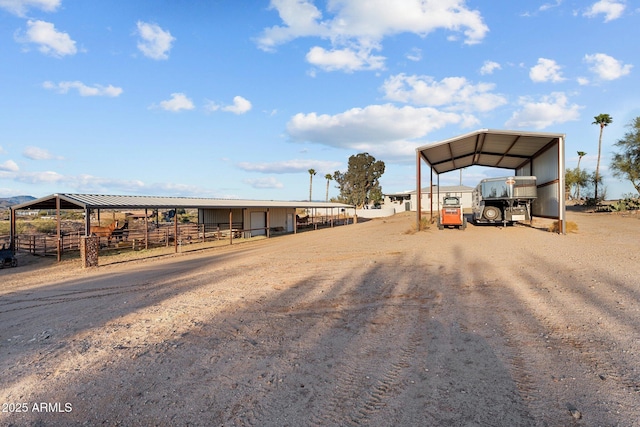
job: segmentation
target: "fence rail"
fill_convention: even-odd
[[[99,237],[99,250],[122,249],[130,248],[134,250],[138,250],[165,246],[182,245],[226,240],[231,244],[236,240],[261,235],[271,235],[285,233],[283,227],[268,227],[245,229],[242,223],[218,223],[214,224],[179,224],[177,230],[177,244],[175,224],[163,224],[151,226],[145,232],[145,228],[116,229],[110,237]],[[61,253],[72,251],[79,251],[85,231],[63,230],[59,240],[56,234],[46,234],[40,233],[15,235],[15,252],[27,253],[44,256],[56,256],[58,252],[58,244]],[[324,217],[311,217],[303,224],[298,224],[298,230],[311,229],[344,224],[348,224],[348,219],[342,220],[324,221]],[[10,244],[10,235],[0,235],[0,248],[3,243],[8,248]]]
[[[121,249],[129,248],[137,250],[164,246],[168,247],[176,244],[175,225],[162,225],[147,230],[141,229],[131,229],[117,230],[109,237],[99,237],[100,250]],[[241,228],[241,224],[236,228],[231,229],[209,224],[179,224],[177,231],[177,244],[182,245],[223,240],[229,240],[230,244],[235,239],[239,239],[250,236],[251,232],[262,230],[266,235],[266,228],[246,230]],[[45,256],[50,255],[56,255],[58,251],[58,239],[56,234],[20,234],[15,237],[15,251],[19,252]],[[60,248],[61,252],[79,251],[84,232],[63,232],[60,237]],[[0,236],[0,246],[4,240],[9,248],[10,236]]]

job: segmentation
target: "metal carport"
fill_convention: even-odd
[[[416,182],[418,206],[417,211],[417,226],[420,227],[421,211],[421,159],[430,166],[431,172],[430,184],[433,189],[433,173],[439,174],[475,165],[513,170],[516,176],[532,175],[537,176],[538,198],[534,203],[532,209],[535,216],[559,220],[559,233],[566,234],[565,213],[565,185],[564,180],[565,158],[565,134],[521,131],[481,129],[470,133],[416,148]]]

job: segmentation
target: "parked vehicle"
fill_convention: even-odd
[[[509,176],[507,177],[483,179],[474,190],[472,196],[473,222],[478,223],[501,224],[505,225],[520,221],[531,220],[531,204],[537,197],[536,176]]]
[[[12,247],[6,248],[4,244],[0,250],[0,269],[6,267],[17,267],[17,259],[14,254]]]
[[[451,196],[447,194],[443,199],[443,204],[438,217],[438,227],[441,231],[445,227],[457,227],[462,230],[466,229],[466,218],[464,217],[461,205],[460,198],[455,196]]]

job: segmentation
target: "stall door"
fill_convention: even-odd
[[[252,229],[251,234],[252,237],[262,235],[266,235],[266,231],[263,227],[266,227],[266,212],[251,212],[250,220],[251,222],[250,228]],[[256,229],[258,228],[263,228],[257,231]]]

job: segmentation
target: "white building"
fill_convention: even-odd
[[[438,211],[444,197],[448,195],[453,196],[457,196],[461,198],[461,204],[463,209],[470,212],[472,205],[472,194],[473,188],[464,185],[452,186],[442,186],[438,189],[438,185],[433,185],[433,210]],[[412,211],[416,211],[417,207],[417,201],[416,190],[397,193],[384,194],[384,208],[395,208],[395,212]],[[430,212],[432,206],[431,197],[431,187],[426,187],[421,190],[422,201],[421,201],[422,211]],[[438,205],[438,194],[440,203]]]

